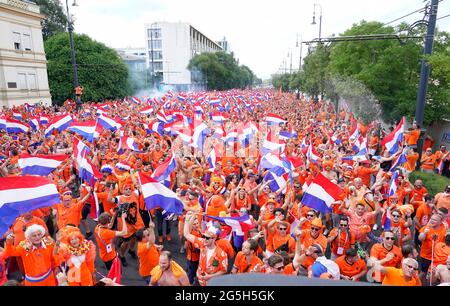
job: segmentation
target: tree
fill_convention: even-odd
[[[59,0],[34,0],[33,2],[40,6],[40,13],[47,17],[41,22],[42,28],[43,37],[44,41],[45,41],[52,36],[58,33],[64,32],[66,28],[67,22],[67,18],[64,12],[64,10]]]
[[[83,100],[98,101],[102,99],[113,98],[120,98],[132,94],[131,89],[128,79],[128,69],[126,65],[119,56],[115,50],[107,47],[103,44],[93,40],[86,35],[73,34],[77,62],[79,83],[84,87]],[[48,62],[47,66],[48,70],[49,83],[51,95],[55,102],[60,103],[73,96],[73,73],[71,61],[71,52],[67,33],[61,33],[53,36],[45,42],[45,49]]]
[[[225,90],[235,88],[239,88],[243,89],[252,86],[256,77],[249,67],[243,65],[239,66],[237,61],[232,54],[230,54],[223,52],[216,52],[214,53],[203,53],[195,56],[191,59],[187,68],[191,73],[193,83],[201,84],[205,84],[207,90]]]

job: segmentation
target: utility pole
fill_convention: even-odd
[[[303,45],[302,39],[302,35],[300,39],[300,44],[299,46],[298,35],[297,33],[297,45],[295,46],[300,47],[300,51],[299,66],[299,71],[301,71],[302,55],[302,43]]]
[[[154,59],[153,42],[153,27],[154,23],[152,23],[150,29],[150,35],[151,41],[150,39],[151,49],[151,74],[152,84],[152,88],[155,88],[155,83],[154,66]]]
[[[421,130],[420,136],[417,143],[417,147],[419,155],[417,162],[416,169],[420,169],[420,161],[422,156],[422,152],[424,140],[424,135],[426,130],[423,127],[423,122],[426,99],[428,83],[430,72],[430,67],[427,61],[426,56],[431,55],[432,51],[435,32],[436,21],[437,17],[438,7],[439,0],[431,0],[431,5],[429,13],[429,17],[427,30],[427,34],[424,47],[424,56],[421,60],[421,74],[419,84],[419,88],[416,103],[415,121]]]
[[[290,74],[292,74],[292,50],[290,50]]]
[[[73,83],[74,89],[78,87],[79,86],[78,75],[77,70],[76,57],[73,40],[73,34],[72,36],[73,28],[73,22],[69,12],[68,0],[66,0],[66,6],[67,14],[68,26],[69,42],[71,50],[71,55],[73,70]],[[76,101],[77,109],[81,109],[81,102],[80,98],[77,94],[76,97]],[[73,6],[77,6],[76,1],[71,5]]]

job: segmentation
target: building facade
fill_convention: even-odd
[[[145,24],[145,36],[149,66],[154,75],[161,76],[162,84],[170,86],[179,91],[186,91],[201,88],[204,84],[201,83],[204,81],[197,77],[193,77],[187,67],[191,58],[198,54],[205,52],[211,52],[222,51],[222,47],[188,23],[156,22],[151,24]]]
[[[224,36],[223,40],[215,42],[222,48],[223,51],[227,53],[231,53],[230,45],[229,44],[225,37]]]
[[[44,49],[41,21],[46,17],[40,13],[39,6],[33,3],[27,1],[11,0],[0,0],[0,107],[5,106],[9,107],[26,103],[33,104],[41,102],[46,105],[51,105],[51,99],[48,82],[47,69],[47,62]]]

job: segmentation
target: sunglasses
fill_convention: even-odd
[[[391,215],[395,218],[401,217],[400,216],[400,215]]]
[[[300,188],[300,186],[294,186],[294,188]]]
[[[416,271],[418,271],[418,268],[416,268],[410,265],[406,264],[407,267]]]
[[[313,214],[308,214],[307,217],[315,217],[315,215]]]
[[[276,270],[281,271],[284,269],[284,266],[279,266],[281,267],[274,267]]]
[[[392,241],[396,239],[393,237],[385,237],[386,240],[392,240]]]
[[[311,230],[314,231],[319,231],[320,229],[321,228],[311,227]]]
[[[284,231],[288,229],[286,228],[277,228],[281,231]]]
[[[349,224],[340,224],[340,226],[345,227],[349,226],[347,225]]]
[[[204,234],[202,237],[207,240],[212,239],[214,238],[212,237],[204,236]]]

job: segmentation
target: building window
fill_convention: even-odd
[[[154,71],[163,70],[162,62],[154,62],[153,65],[154,68],[153,69]],[[150,60],[150,69],[152,69],[152,64]]]
[[[152,28],[148,29],[147,28],[147,32],[148,38],[150,38],[157,39],[161,37],[161,30],[160,28],[150,29]]]
[[[162,51],[153,51],[153,60],[161,60],[163,58],[162,55]],[[149,51],[149,58],[152,59],[152,51]]]
[[[21,50],[21,37],[20,33],[16,32],[13,32],[13,38],[14,46],[15,50]]]
[[[22,39],[23,43],[23,47],[25,51],[31,51],[31,39],[30,35],[26,34],[23,34]]]
[[[19,89],[24,90],[28,89],[27,82],[27,78],[25,73],[18,73],[18,81]]]
[[[15,82],[9,82],[7,83],[8,87],[9,88],[17,88],[17,83]]]
[[[27,83],[29,87],[28,88],[29,90],[33,90],[37,89],[36,80],[36,75],[32,73],[29,73],[27,76]]]

